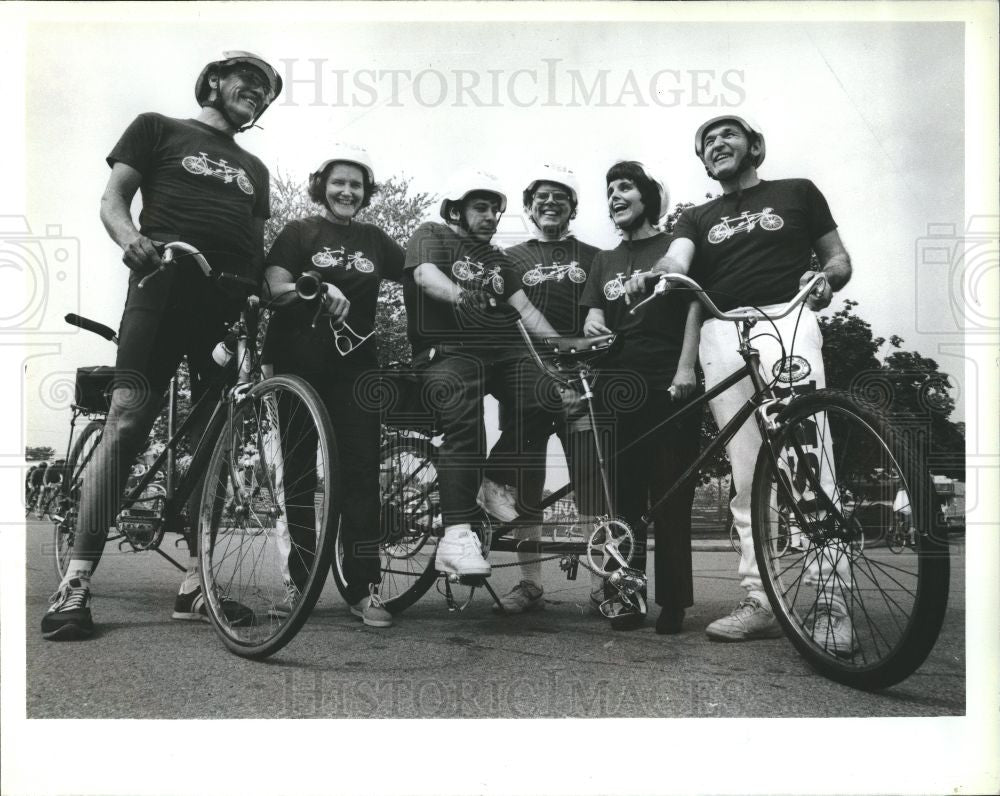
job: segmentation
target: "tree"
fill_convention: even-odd
[[[25,457],[25,461],[47,461],[53,458],[55,454],[55,449],[50,446],[26,446]]]

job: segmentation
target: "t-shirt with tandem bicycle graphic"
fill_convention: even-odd
[[[432,264],[451,281],[467,289],[484,291],[502,305],[521,288],[519,277],[507,255],[498,247],[457,233],[446,225],[435,222],[426,222],[417,228],[407,245],[403,286],[407,314],[408,334],[415,356],[441,343],[494,352],[516,349],[524,344],[511,322],[513,307],[499,306],[497,310],[483,312],[469,311],[450,303],[437,300],[427,295],[416,283],[413,274],[417,267],[425,263]]]
[[[383,279],[401,282],[405,251],[377,225],[354,221],[347,224],[333,223],[322,215],[288,222],[275,240],[266,258],[266,265],[284,268],[296,279],[307,271],[314,271],[326,282],[337,287],[352,304],[345,321],[358,336],[366,336],[374,330],[379,287]],[[339,357],[327,318],[322,316],[314,329],[312,324],[317,308],[314,302],[296,302],[274,313],[268,330],[265,357],[272,357],[277,351],[296,349],[318,369],[325,362],[338,362]],[[375,344],[365,348],[374,358]]]
[[[260,264],[254,263],[255,247],[254,219],[269,218],[269,172],[259,159],[239,146],[233,137],[194,119],[175,119],[156,113],[142,113],[130,124],[107,157],[108,164],[123,163],[137,170],[143,176],[140,186],[142,206],[139,218],[141,234],[158,241],[181,240],[201,250],[214,269],[258,280]]]
[[[740,192],[724,195],[697,207],[685,209],[673,229],[674,238],[688,238],[696,244],[696,252],[690,273],[722,311],[741,306],[763,306],[787,302],[798,291],[800,276],[809,270],[814,241],[837,227],[824,196],[811,181],[802,178],[761,182]]]

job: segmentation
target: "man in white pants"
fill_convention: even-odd
[[[800,179],[762,181],[757,172],[767,152],[762,129],[742,117],[729,115],[709,119],[696,130],[695,151],[710,176],[721,184],[723,196],[685,211],[677,222],[670,249],[653,270],[662,273],[691,273],[722,311],[753,305],[762,309],[787,302],[813,274],[809,265],[814,251],[827,281],[808,298],[808,310],[822,310],[851,277],[852,267],[825,198],[811,181]],[[782,633],[763,590],[753,548],[750,519],[753,472],[761,440],[755,423],[747,422],[727,445],[736,494],[730,504],[741,542],[741,556],[738,572],[746,595],[732,613],[711,623],[705,631],[713,641],[738,641],[778,637]],[[708,390],[744,363],[738,350],[737,330],[732,322],[707,319],[702,326],[699,354]],[[817,389],[825,386],[821,334],[814,312],[806,311],[776,322],[787,353],[805,358],[811,365],[810,379]],[[840,595],[821,604],[812,633],[820,643],[839,649],[852,647],[853,632]],[[749,377],[710,402],[716,423],[721,428],[753,393]],[[773,365],[781,359],[781,348],[773,338],[760,334],[754,338],[765,379],[771,381]],[[825,571],[809,573],[818,582],[844,584],[849,582]],[[632,279],[630,292],[643,290],[648,279]],[[796,389],[809,386],[798,382]]]

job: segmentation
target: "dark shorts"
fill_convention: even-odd
[[[220,376],[222,370],[212,361],[212,350],[225,337],[229,324],[238,317],[240,306],[237,301],[218,298],[213,294],[195,294],[194,298],[187,299],[176,290],[179,285],[163,283],[154,287],[153,281],[140,291],[134,277],[130,280],[129,292],[119,329],[119,343],[116,364],[116,385],[148,390],[154,395],[161,394],[184,356],[188,358],[193,402],[199,398],[211,380]],[[203,280],[202,290],[212,286]],[[195,285],[189,283],[183,286],[189,290]]]

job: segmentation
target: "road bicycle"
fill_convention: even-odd
[[[636,535],[647,534],[655,509],[709,462],[751,417],[761,435],[752,488],[752,531],[755,554],[766,593],[786,636],[811,666],[828,678],[860,689],[881,689],[902,681],[921,665],[933,647],[942,625],[948,598],[950,563],[946,532],[923,455],[870,404],[833,388],[801,393],[784,389],[781,398],[760,371],[760,354],[751,343],[756,324],[784,318],[801,306],[823,277],[816,275],[786,304],[769,315],[752,308],[721,312],[694,281],[680,274],[662,277],[648,300],[655,300],[670,287],[689,290],[712,317],[735,323],[743,365],[711,389],[684,402],[663,423],[699,416],[706,403],[747,378],[754,393],[634,529],[615,517],[599,517],[592,528],[575,527],[556,540],[515,538],[513,530],[531,521],[521,516],[508,524],[486,517],[478,530],[484,550],[533,552],[559,559],[561,568],[573,579],[584,556],[589,568],[602,573],[601,557],[627,562]],[[380,593],[389,610],[397,613],[412,604],[436,582],[443,582],[446,598],[454,581],[436,573],[433,557],[442,528],[432,429],[405,431],[383,448],[383,538],[380,548],[384,581]],[[606,338],[545,340],[543,352],[536,350],[521,327],[533,360],[546,374],[589,399],[592,360],[608,349]],[[914,543],[896,551],[885,543],[890,524],[884,511],[885,483],[892,483],[898,510],[911,516]],[[831,615],[847,616],[853,625],[848,639],[837,639],[827,632]],[[572,493],[568,483],[544,500],[540,508],[549,509]]]
[[[228,650],[246,658],[263,659],[285,646],[304,624],[322,591],[333,554],[334,534],[339,518],[339,473],[335,439],[327,411],[311,385],[294,375],[263,376],[257,340],[260,299],[250,292],[256,285],[237,276],[214,272],[199,251],[184,242],[161,244],[163,266],[139,281],[139,288],[183,257],[194,261],[207,278],[246,297],[239,318],[231,324],[226,339],[232,354],[230,386],[207,390],[176,429],[169,429],[169,441],[122,496],[119,530],[134,547],[134,535],[121,518],[140,509],[153,513],[142,522],[156,531],[146,546],[164,555],[158,544],[166,532],[185,534],[189,519],[194,519],[201,582],[209,619]],[[75,505],[84,477],[93,477],[88,468],[102,424],[91,422],[74,445],[76,455],[68,494]],[[186,472],[177,474],[174,455],[182,439],[188,439],[194,449]],[[72,549],[75,519],[63,528],[57,547],[57,557]],[[197,518],[186,518],[185,506],[192,495],[201,495]],[[189,438],[203,424],[199,439]]]

